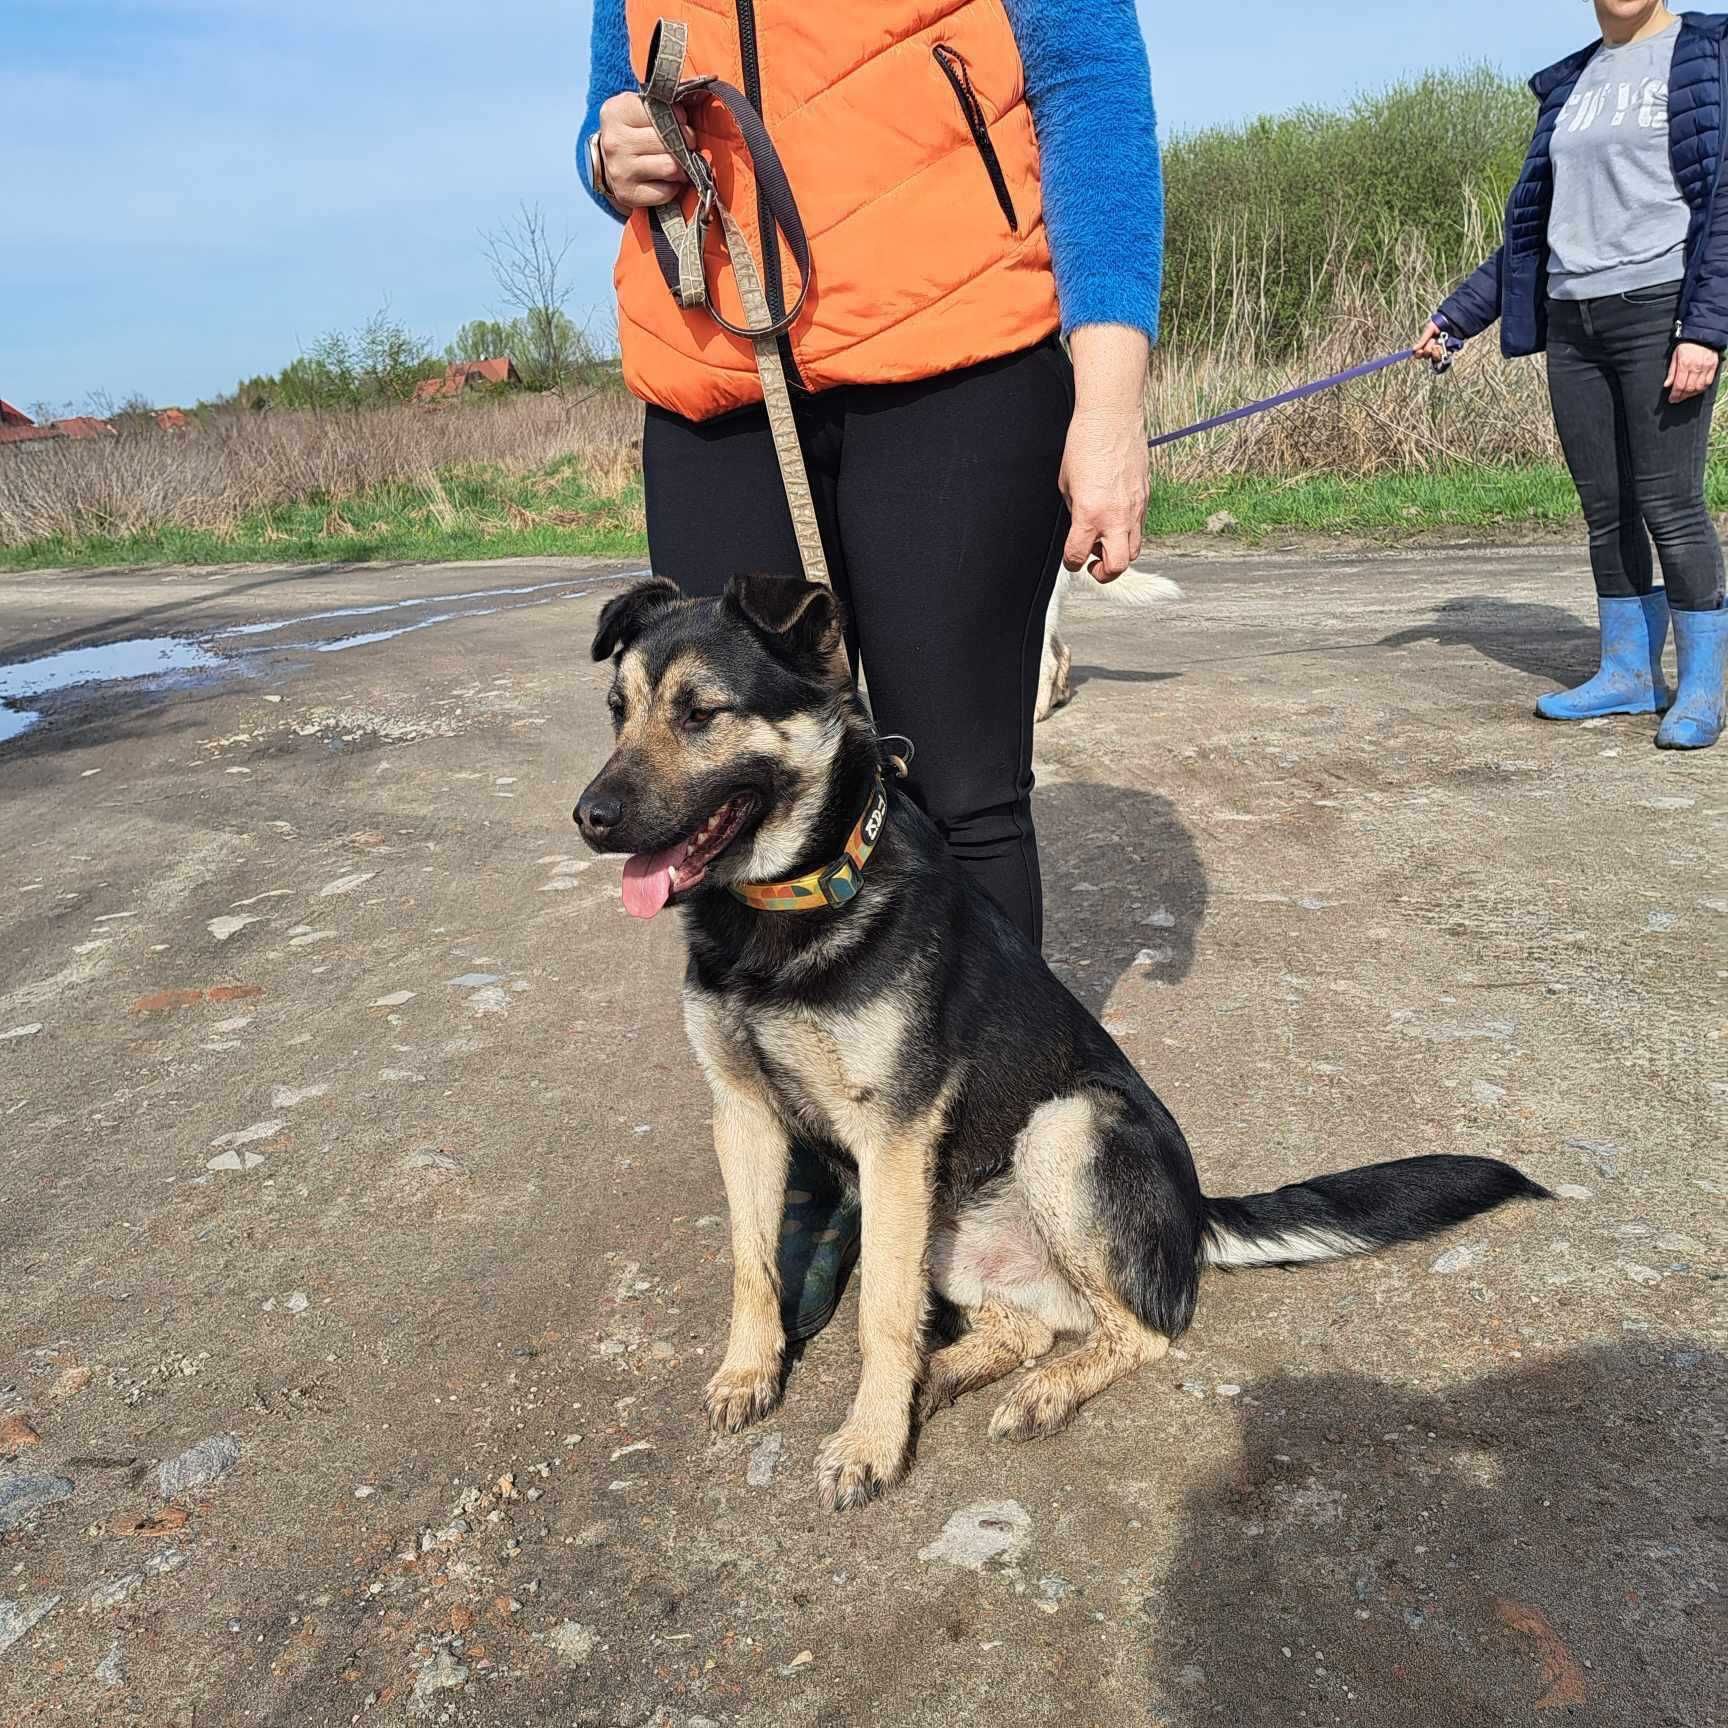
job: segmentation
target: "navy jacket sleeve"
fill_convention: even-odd
[[[1474,338],[1500,318],[1502,310],[1502,271],[1504,248],[1502,247],[1472,273],[1441,306],[1435,318],[1449,331],[1463,339]]]
[[[1728,350],[1728,163],[1718,173],[1709,233],[1697,271],[1692,297],[1683,317],[1679,338],[1721,351]]]
[[[620,223],[624,217],[591,182],[589,171],[589,140],[598,132],[600,106],[613,96],[639,87],[631,62],[624,0],[595,0],[591,35],[590,76],[587,107],[576,145],[577,171],[583,185],[599,208]]]
[[[1162,280],[1163,244],[1163,189],[1148,57],[1133,0],[1005,0],[1025,69],[1027,95],[1039,143],[1045,215],[1064,332],[1089,324],[1123,324],[1157,338]]]

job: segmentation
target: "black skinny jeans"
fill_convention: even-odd
[[[1723,552],[1705,502],[1703,480],[1716,388],[1681,403],[1671,403],[1663,384],[1671,360],[1680,289],[1677,283],[1587,301],[1549,301],[1548,376],[1556,425],[1587,521],[1596,590],[1605,599],[1648,594],[1653,584],[1650,537],[1655,539],[1670,607],[1682,610],[1714,610],[1723,603]]]
[[[908,789],[937,824],[962,867],[993,897],[1035,945],[1041,943],[1042,893],[1031,810],[1033,718],[1044,620],[1069,523],[1057,482],[1074,397],[1070,361],[1053,340],[1029,351],[924,382],[841,388],[795,399],[800,432],[834,587],[847,612],[854,663],[862,660],[874,717],[883,735],[904,735],[915,745]],[[752,408],[698,424],[651,406],[643,436],[647,523],[653,568],[694,595],[717,596],[735,573],[798,572],[800,564],[764,409]]]

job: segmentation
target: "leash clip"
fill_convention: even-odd
[[[886,761],[893,770],[896,778],[903,780],[908,778],[915,753],[915,746],[912,740],[904,735],[886,735],[879,738],[879,744],[882,748]],[[894,744],[902,744],[906,747],[903,752],[889,751],[886,747]]]
[[[1465,345],[1464,341],[1448,332],[1441,332],[1441,340],[1445,350],[1444,356],[1440,359],[1430,361],[1432,373],[1437,377],[1445,376],[1451,371],[1456,356],[1463,351]]]

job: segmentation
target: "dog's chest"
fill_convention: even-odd
[[[771,1007],[758,1004],[721,1015],[737,1054],[747,1053],[764,1086],[786,1119],[829,1134],[850,1149],[862,1150],[883,1136],[898,1119],[903,1098],[896,1084],[911,1026],[910,1006],[901,992],[890,990],[847,1012],[827,1012],[797,1006]]]
[[[769,1080],[801,1117],[820,1116],[843,1145],[856,1146],[874,1140],[894,1118],[897,1094],[894,1082],[908,1030],[907,1005],[894,992],[848,1014],[820,1014],[796,1009],[754,1015],[749,1031]]]

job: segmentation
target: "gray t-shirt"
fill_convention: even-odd
[[[1689,211],[1676,184],[1670,158],[1668,107],[1669,80],[1680,23],[1643,41],[1598,49],[1559,115],[1552,141],[1554,192],[1549,228],[1549,292],[1554,298],[1579,301],[1682,280]]]

